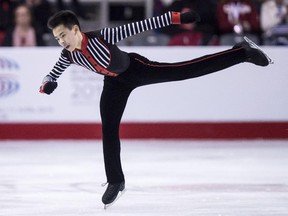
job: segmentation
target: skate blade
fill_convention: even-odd
[[[274,64],[274,62],[261,48],[251,40],[247,37],[245,36],[244,35],[244,40],[249,43],[252,47],[259,50],[264,54],[267,59],[269,63],[270,64]]]
[[[124,190],[119,192],[116,198],[112,203],[104,205],[104,210],[106,210],[110,207],[119,199],[120,199],[120,198],[126,191],[126,189],[124,189]]]

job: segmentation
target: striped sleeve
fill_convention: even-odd
[[[68,57],[68,56],[65,55],[63,51],[62,52],[59,58],[59,59],[56,63],[53,68],[48,75],[49,76],[54,80],[52,81],[56,81],[61,75],[65,70],[67,68],[71,65],[71,63]]]
[[[146,31],[161,28],[168,26],[172,24],[180,24],[180,13],[178,12],[168,12],[164,14],[163,15],[150,18],[140,21],[132,23],[127,24],[122,26],[111,28],[105,28],[101,30],[101,34],[104,38],[104,40],[111,44],[114,44],[124,39],[129,37],[140,33]]]

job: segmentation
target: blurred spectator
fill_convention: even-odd
[[[257,43],[259,43],[259,39],[258,35],[260,30],[259,21],[259,16],[257,12],[256,6],[252,0],[222,0],[218,2],[217,10],[217,14],[218,22],[220,37],[220,45],[232,45],[242,40],[242,36],[245,35],[249,37]]]
[[[211,35],[210,34],[206,34],[196,29],[196,23],[192,23],[188,24],[184,24],[180,25],[180,28],[184,31],[182,32],[172,36],[171,37],[168,45],[173,46],[186,46],[209,45],[218,45],[218,39],[215,37],[211,37]],[[191,10],[187,8],[183,8],[181,12],[187,12]]]
[[[53,13],[52,8],[50,4],[47,0],[25,0],[26,3],[30,8],[32,12],[34,20],[38,27],[42,29],[40,30],[44,33],[49,33],[51,32],[49,28],[47,26],[47,22],[49,18]]]
[[[288,45],[288,27],[287,23],[288,23],[287,3],[283,0],[269,0],[267,1],[262,3],[260,15],[261,27],[263,31],[263,36],[264,44],[267,45]]]
[[[57,4],[58,10],[64,10],[68,9],[73,11],[76,14],[83,19],[89,19],[89,16],[85,11],[82,4],[79,3],[79,0],[70,0],[72,1],[69,5],[69,6],[66,5],[63,0],[57,0]]]
[[[204,9],[205,6],[211,10],[213,9],[211,1],[205,1],[204,4],[197,0],[177,0],[179,1],[174,1],[171,5],[166,8],[166,11],[172,11],[185,12],[193,10],[199,13],[201,19],[201,23],[193,23],[181,25],[175,25],[168,28],[164,28],[162,32],[170,36],[169,45],[218,45],[218,39],[215,33],[215,25],[209,22],[211,16],[208,14],[206,9]],[[214,13],[209,12],[213,16]],[[215,21],[215,17],[211,19]],[[211,6],[210,9],[209,5]]]
[[[203,32],[207,34],[212,34],[212,35],[216,34],[218,30],[217,25],[216,9],[217,5],[217,0],[204,0],[206,1],[200,0],[190,0],[193,4],[193,9],[199,14],[201,18],[201,22],[197,23],[197,30]]]
[[[212,36],[211,35],[207,35],[201,32],[192,31],[188,31],[186,32],[180,33],[171,37],[169,41],[168,45],[173,46],[196,46],[205,45],[214,46],[219,45],[219,41],[217,36],[216,35]]]
[[[12,24],[11,19],[13,16],[13,12],[14,4],[9,0],[0,0],[0,45],[2,44],[5,36],[5,34],[7,30]]]
[[[194,5],[190,2],[192,1],[184,0],[175,0],[177,1],[173,1],[172,4],[167,6],[167,8],[165,8],[163,12],[170,11],[175,11],[180,12],[184,10],[192,10],[193,6]],[[160,29],[160,31],[170,36],[176,35],[177,34],[182,33],[186,30],[182,28],[182,25],[173,25],[166,28]],[[187,25],[186,28],[187,29]]]
[[[164,11],[164,6],[162,0],[153,0],[153,16],[157,16],[162,15],[162,14]]]
[[[44,44],[42,37],[42,34],[39,34],[39,32],[35,26],[33,26],[32,21],[32,15],[30,9],[27,5],[23,4],[16,7],[14,13],[14,25],[11,29],[7,31],[4,41],[3,46],[43,46]]]

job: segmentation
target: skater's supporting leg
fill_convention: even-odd
[[[120,156],[120,150],[119,127],[120,123],[128,98],[130,94],[133,89],[129,88],[114,80],[111,80],[110,77],[106,77],[104,81],[104,86],[103,91],[101,96],[100,107],[101,116],[102,122],[102,126],[103,146],[105,167],[107,178],[107,183],[119,183],[124,181],[124,177],[121,165]]]

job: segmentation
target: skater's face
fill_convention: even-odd
[[[62,47],[69,51],[71,51],[75,50],[75,48],[81,49],[81,40],[82,38],[81,33],[78,26],[76,25],[75,25],[70,29],[69,29],[62,24],[54,28],[53,29],[52,31],[55,38]]]

